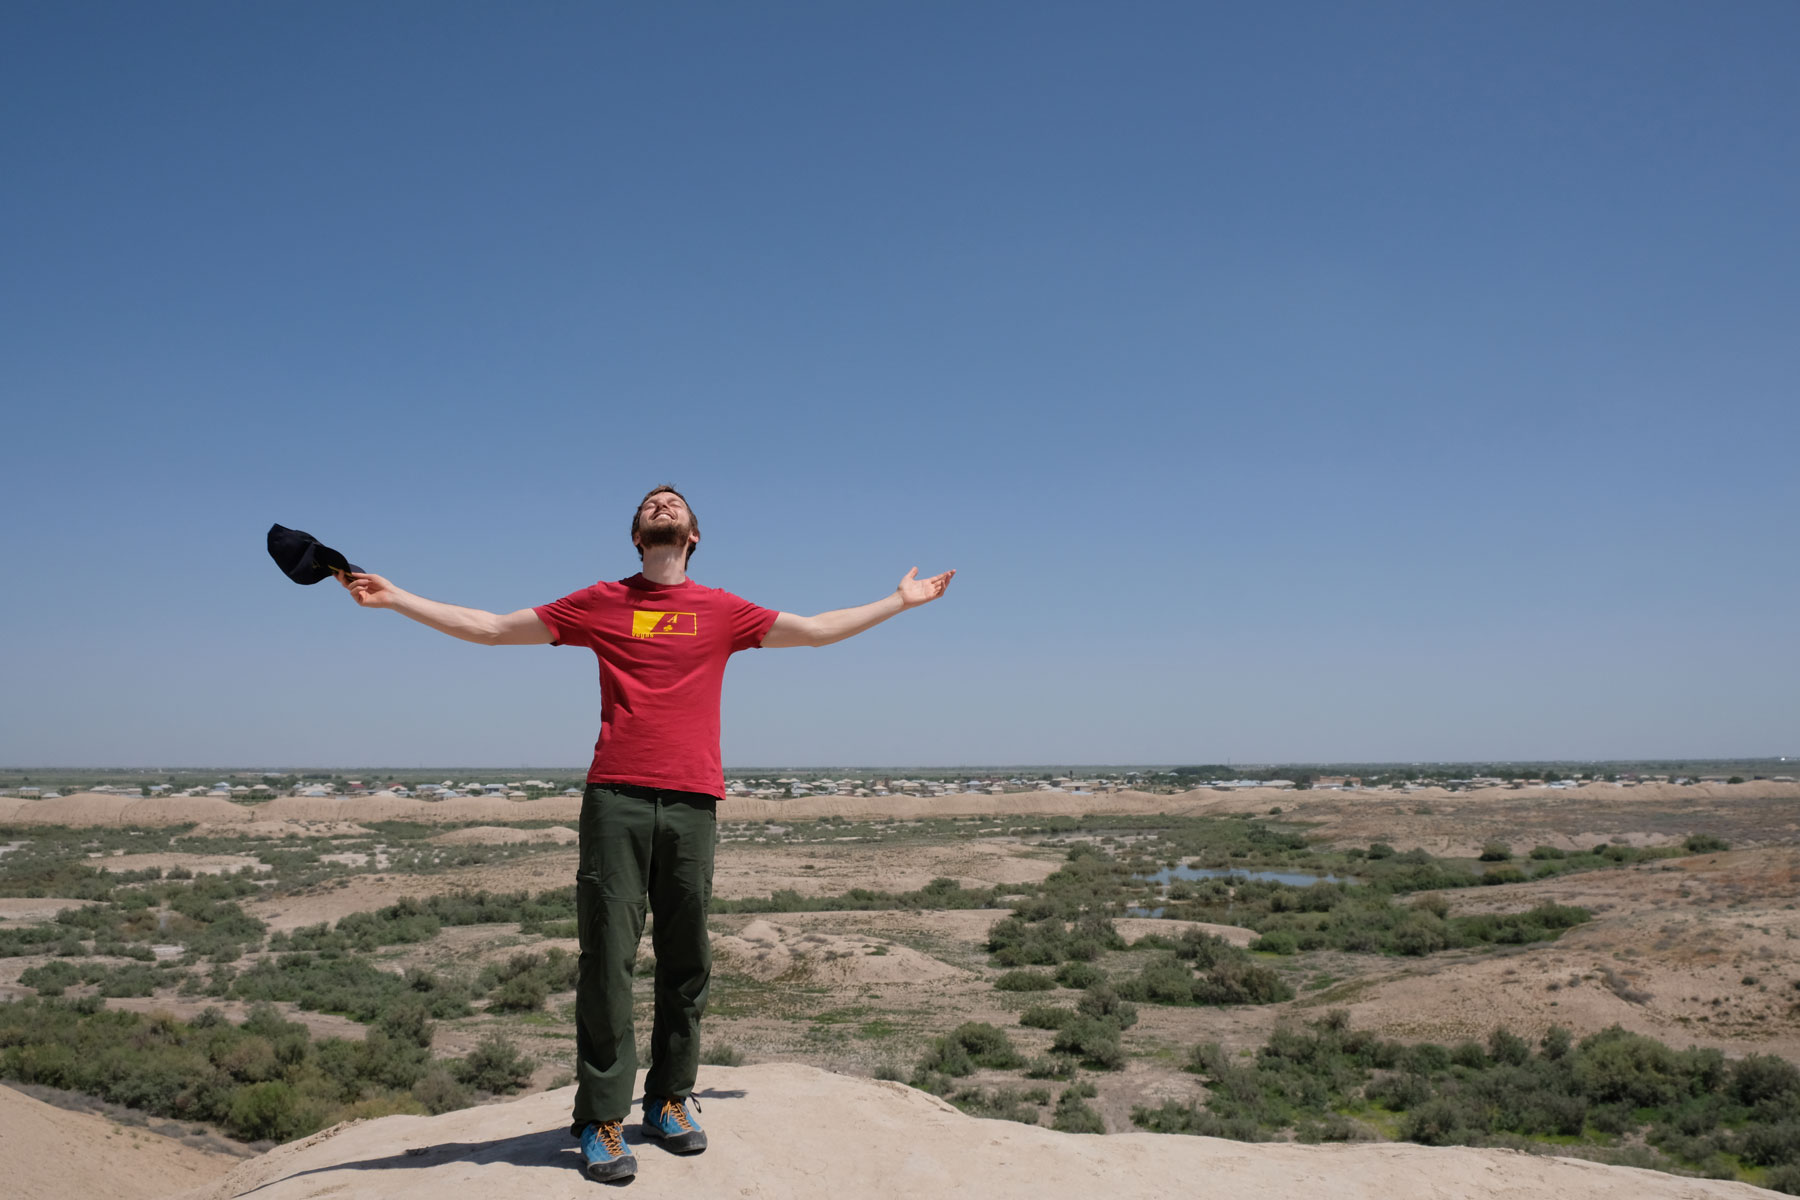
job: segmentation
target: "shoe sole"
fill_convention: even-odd
[[[644,1123],[641,1128],[645,1137],[656,1141],[670,1152],[677,1154],[695,1154],[704,1151],[707,1145],[705,1131],[696,1130],[692,1132],[669,1136],[665,1136],[649,1123]]]
[[[634,1176],[637,1169],[637,1163],[634,1156],[626,1156],[607,1163],[592,1163],[585,1166],[586,1174],[596,1182],[610,1182]]]

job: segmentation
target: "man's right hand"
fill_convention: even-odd
[[[364,607],[392,608],[404,592],[380,575],[364,572],[338,576],[339,581],[350,593],[355,602]]]

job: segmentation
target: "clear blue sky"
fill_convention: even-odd
[[[1800,397],[1800,4],[1764,2],[1130,4],[15,3],[0,6],[0,433],[7,447],[0,602],[0,762],[12,764],[584,764],[599,720],[594,666],[585,650],[474,648],[279,576],[261,546],[272,520],[311,531],[409,589],[452,602],[507,611],[635,570],[628,513],[651,483],[677,481],[703,520],[697,579],[797,613],[875,600],[909,567],[960,570],[948,598],[837,648],[741,654],[726,677],[727,764],[1114,762],[1734,755],[1800,751]]]

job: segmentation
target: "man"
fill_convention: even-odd
[[[699,1061],[699,1022],[706,1004],[711,962],[706,926],[714,860],[716,805],[724,793],[719,737],[719,709],[724,667],[731,653],[754,647],[822,646],[843,640],[943,594],[955,571],[920,580],[911,569],[891,594],[870,604],[806,617],[769,610],[690,580],[685,569],[701,538],[697,521],[680,492],[665,484],[647,494],[632,519],[631,536],[643,567],[624,581],[598,583],[548,604],[502,615],[426,600],[368,572],[340,579],[363,607],[386,608],[462,640],[491,645],[572,644],[592,649],[598,658],[602,699],[601,726],[582,804],[576,889],[580,948],[577,1001],[577,1089],[570,1131],[580,1137],[589,1175],[602,1182],[634,1176],[638,1164],[622,1138],[637,1066],[632,1016],[632,968],[649,898],[656,963],[650,1065],[645,1084],[642,1132],[677,1153],[699,1153],[707,1142],[689,1107]]]

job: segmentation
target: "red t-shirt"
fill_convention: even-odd
[[[728,593],[687,580],[673,586],[654,583],[641,574],[616,582],[601,582],[533,610],[559,644],[592,648],[598,659],[602,698],[601,727],[587,781],[656,787],[724,797],[724,784],[720,747],[720,705],[724,668],[731,653],[759,646],[779,614]]]

